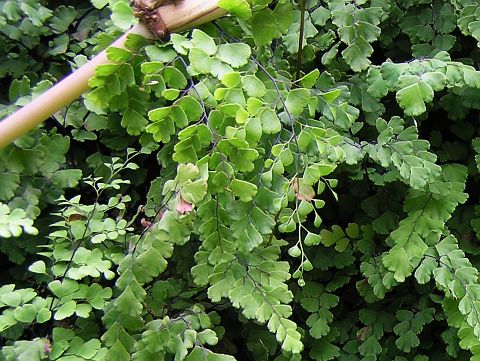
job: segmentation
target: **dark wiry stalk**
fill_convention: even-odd
[[[303,51],[303,40],[304,36],[305,18],[305,4],[306,0],[299,0],[300,2],[300,9],[301,15],[300,24],[299,43],[297,56],[296,71],[295,80],[299,79],[301,75],[301,67]]]

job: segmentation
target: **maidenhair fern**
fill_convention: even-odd
[[[480,207],[478,194],[480,137],[476,128],[480,82],[477,57],[479,10],[475,1],[406,0],[302,1],[220,0],[219,4],[231,15],[164,41],[151,41],[130,35],[125,48],[107,48],[110,64],[98,67],[87,94],[47,122],[0,152],[0,249],[5,263],[0,290],[2,360],[173,360],[177,361],[410,360],[477,360],[480,356],[480,303],[479,261]],[[83,0],[71,5],[12,0],[0,1],[0,78],[2,82],[0,117],[15,111],[104,47],[137,20],[127,0]]]

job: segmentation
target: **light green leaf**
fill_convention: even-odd
[[[253,16],[251,21],[253,38],[257,46],[267,45],[270,44],[273,39],[279,35],[279,30],[278,26],[275,21],[274,15],[272,10],[268,8],[255,12]]]
[[[243,88],[247,93],[249,97],[262,97],[264,96],[266,92],[266,88],[262,81],[259,79],[254,75],[245,75],[247,76],[243,76],[241,80]]]
[[[114,24],[123,30],[127,30],[133,25],[137,23],[136,17],[135,17],[132,9],[126,1],[121,0],[116,2],[112,9],[112,20]]]
[[[423,284],[429,282],[433,274],[433,270],[439,265],[435,259],[428,257],[426,257],[421,263],[415,272],[415,277],[418,283]]]
[[[417,76],[402,76],[399,80],[399,87],[401,88],[396,94],[396,98],[400,105],[404,110],[406,115],[417,116],[424,113],[426,109],[425,103],[429,103],[433,100],[434,94],[433,89],[426,82],[419,80]]]
[[[128,133],[132,135],[138,135],[145,130],[148,123],[147,119],[141,114],[135,110],[130,108],[124,114],[121,121],[121,125],[126,128]]]
[[[373,52],[373,47],[364,39],[359,37],[343,51],[342,50],[342,55],[346,62],[355,72],[359,72],[368,68],[371,63],[368,58]]]
[[[404,248],[399,246],[394,246],[388,253],[384,255],[382,259],[384,264],[387,269],[394,273],[394,277],[397,282],[404,282],[406,277],[410,276],[413,270],[413,269],[409,261],[409,258]]]
[[[204,51],[198,48],[192,48],[189,52],[189,56],[190,66],[193,71],[193,75],[200,74],[206,74],[210,73],[212,60]]]
[[[293,330],[287,330],[287,334],[282,344],[282,349],[288,352],[290,352],[296,354],[300,353],[303,349],[303,344],[300,340],[300,335],[297,331]]]
[[[35,262],[28,268],[31,272],[41,274],[46,274],[46,266],[44,262],[40,260]]]
[[[64,303],[57,309],[54,315],[54,319],[57,320],[62,320],[73,315],[76,309],[76,302],[72,300]]]
[[[207,357],[207,361],[234,361],[236,360],[235,357],[228,355],[225,354],[221,354],[210,352]]]
[[[269,108],[264,108],[264,109],[260,114],[260,119],[262,127],[262,131],[266,134],[275,134],[281,131],[281,124],[279,119],[276,113],[273,109]]]
[[[212,38],[204,32],[198,29],[194,29],[192,33],[192,39],[191,44],[192,42],[193,47],[200,49],[208,55],[214,55],[217,51],[217,46]]]
[[[207,349],[196,346],[191,352],[185,359],[185,361],[207,361],[208,359],[208,354],[211,352]]]
[[[72,188],[77,186],[79,181],[82,176],[82,171],[79,169],[66,169],[64,170],[60,170],[54,173],[52,180],[53,184],[62,189],[67,188]]]
[[[287,96],[285,101],[287,109],[291,115],[296,116],[300,115],[303,111],[305,107],[308,103],[310,99],[310,90],[302,88],[297,88],[299,89],[294,89],[289,92]]]
[[[108,361],[127,361],[131,360],[130,354],[127,351],[120,340],[116,340],[112,347],[110,347],[106,355],[105,359]]]
[[[234,195],[240,198],[240,200],[244,202],[248,202],[251,201],[256,194],[257,192],[257,186],[251,183],[242,180],[236,179],[235,179],[231,182],[230,187]]]
[[[43,308],[39,310],[36,317],[36,321],[39,323],[44,323],[50,320],[52,314],[50,310],[46,308]]]
[[[91,0],[92,4],[93,5],[98,9],[100,9],[104,7],[108,4],[108,0]]]
[[[218,2],[218,6],[226,10],[232,14],[233,15],[238,17],[242,19],[246,19],[250,17],[251,17],[252,13],[250,6],[247,0],[221,0]]]
[[[121,63],[126,62],[130,60],[133,54],[129,51],[125,49],[121,48],[114,47],[110,47],[106,49],[108,59],[114,62]]]
[[[218,47],[218,51],[217,55],[220,60],[234,67],[239,67],[247,64],[249,58],[251,54],[251,48],[247,44],[237,43],[235,44],[223,44]]]

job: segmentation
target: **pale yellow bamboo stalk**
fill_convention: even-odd
[[[98,65],[104,64],[109,62],[105,51],[104,50],[91,60],[67,77],[4,120],[0,121],[0,148],[4,147],[42,122],[64,107],[68,105],[89,89],[88,84],[88,80],[95,74],[95,70]],[[119,47],[123,47],[128,34],[137,33],[151,38],[153,36],[143,24],[138,24],[112,44],[112,46]]]
[[[86,64],[10,116],[0,122],[0,148],[3,148],[63,108],[67,106],[89,89],[88,81],[95,73],[96,66],[110,62],[106,55],[106,51],[103,51]],[[163,6],[154,11],[161,19],[162,27],[168,33],[175,32],[213,20],[225,14],[224,10],[217,7],[217,0],[184,0]],[[138,34],[148,38],[153,38],[152,33],[140,22],[110,46],[124,48],[126,39],[129,34]]]
[[[212,21],[226,14],[225,10],[218,7],[218,0],[194,0],[192,1],[183,1],[168,7],[162,7],[157,10],[161,12],[161,17],[169,33],[177,32],[200,25],[207,22]],[[180,16],[177,14],[183,14]]]

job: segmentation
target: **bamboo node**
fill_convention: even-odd
[[[175,1],[155,0],[132,0],[131,2],[134,10],[134,14],[140,19],[156,38],[166,38],[169,34],[168,30],[160,14],[159,9],[168,2],[170,3]]]

